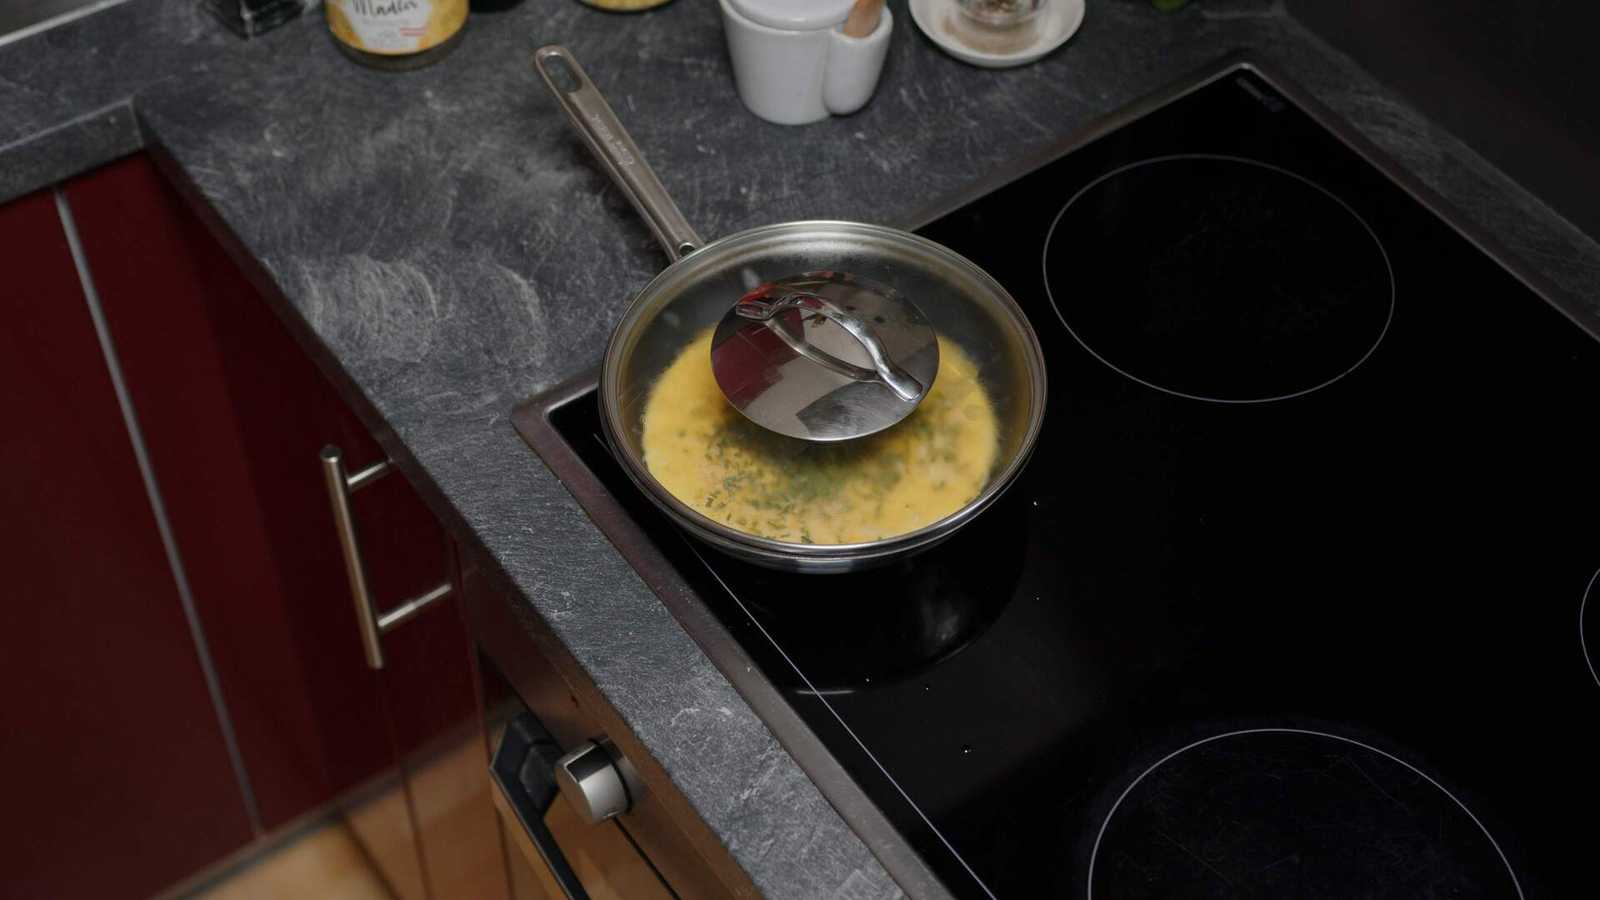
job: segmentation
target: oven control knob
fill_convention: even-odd
[[[637,778],[633,775],[632,768],[607,740],[587,741],[558,760],[555,767],[555,780],[560,792],[587,824],[595,824],[625,812],[630,808],[633,791],[637,791]]]

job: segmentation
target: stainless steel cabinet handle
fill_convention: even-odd
[[[425,592],[401,603],[389,611],[379,614],[371,596],[351,505],[351,495],[393,471],[393,464],[385,459],[348,476],[345,472],[341,449],[330,444],[322,449],[320,457],[345,565],[367,663],[372,669],[382,669],[384,665],[381,636],[419,614],[432,604],[448,596],[453,588],[448,580]]]

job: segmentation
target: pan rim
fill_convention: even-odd
[[[1031,321],[1006,288],[980,266],[942,244],[903,229],[849,220],[813,219],[764,224],[726,235],[671,263],[636,292],[613,329],[602,362],[599,383],[600,417],[606,440],[631,481],[689,531],[712,544],[779,567],[810,564],[821,565],[887,560],[941,541],[972,520],[1000,497],[1026,466],[1042,428],[1048,397],[1047,369],[1041,345]],[[810,544],[765,538],[720,523],[689,506],[666,489],[619,439],[626,429],[617,402],[622,351],[637,329],[640,316],[650,298],[668,285],[694,276],[685,272],[727,256],[736,248],[797,232],[825,232],[833,236],[868,235],[901,243],[956,268],[981,285],[1023,334],[1026,366],[1032,391],[1028,412],[1028,424],[1013,456],[975,497],[951,513],[917,529],[880,540],[842,544]]]

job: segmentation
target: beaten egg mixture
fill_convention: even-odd
[[[998,422],[979,380],[976,365],[954,344],[939,337],[940,366],[933,386],[910,417],[883,432],[844,443],[819,444],[779,435],[752,423],[726,401],[711,371],[710,328],[687,346],[654,384],[643,415],[642,445],[646,467],[669,492],[697,511],[726,525],[766,538],[798,543],[837,544],[881,540],[921,528],[963,507],[986,485],[998,452]]]

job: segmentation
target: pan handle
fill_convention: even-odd
[[[674,262],[698,249],[704,242],[684,217],[602,95],[569,51],[560,45],[547,45],[534,52],[534,63],[541,76],[586,144],[648,224],[652,232]]]

